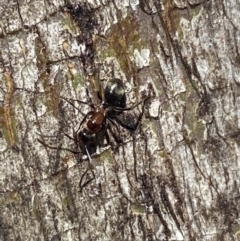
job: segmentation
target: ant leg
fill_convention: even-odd
[[[152,97],[146,97],[145,99],[130,107],[125,108],[117,107],[113,107],[113,110],[120,111],[127,111],[131,110],[135,108],[141,104],[143,103],[143,108],[146,104],[146,102]]]
[[[124,128],[130,131],[135,131],[137,128],[143,116],[144,110],[143,111],[144,107],[144,105],[140,114],[139,114],[137,118],[132,115],[130,116],[132,117],[129,116],[130,119],[131,117],[135,119],[133,123],[130,123],[129,120],[121,120],[119,117],[121,116],[116,115],[111,118],[108,117],[109,120],[116,125],[115,122]]]
[[[75,139],[67,134],[65,132],[64,135],[70,139],[70,140],[75,141]]]
[[[74,154],[78,154],[82,152],[72,150],[68,148],[62,148],[54,146],[49,145],[47,144],[43,141],[39,139],[37,139],[39,143],[40,143],[44,146],[50,149],[61,150],[67,151],[73,153]]]
[[[115,133],[112,129],[110,125],[108,126],[108,130],[113,138],[114,138],[115,142],[119,144],[124,142],[123,141],[123,140],[115,135]],[[120,131],[118,125],[114,122],[115,121],[109,118],[108,119],[116,128],[119,135],[120,133]],[[108,138],[110,139],[109,136]]]
[[[127,124],[129,123],[124,122],[120,119],[119,118],[118,116],[114,116],[114,120],[120,125],[126,129],[130,131],[135,131],[137,128],[143,116],[144,112],[144,108],[147,103],[147,101],[152,97],[148,97],[146,98],[142,101],[133,106],[128,108],[124,108],[122,111],[132,110],[133,109],[142,103],[143,103],[141,112],[138,117],[136,123],[132,125]]]
[[[96,77],[96,81],[95,81],[97,98],[99,99],[101,103],[104,101],[104,89],[102,85],[104,84],[101,83],[100,76],[100,67],[103,67],[102,64],[99,63],[97,69]]]
[[[138,118],[137,122],[132,126],[131,126],[125,123],[116,117],[114,118],[117,123],[121,126],[130,131],[135,131],[136,130],[139,123],[140,122]]]
[[[86,115],[86,114],[82,112],[82,110],[77,107],[68,99],[64,97],[60,97],[72,106],[72,107],[76,109],[84,116]],[[74,101],[81,102],[79,103],[85,104],[89,106],[94,109],[95,109],[93,105],[91,104],[86,103],[88,102],[84,102],[79,100],[71,99]]]
[[[74,107],[76,108],[78,107],[75,107],[71,101],[75,101],[81,103],[82,104],[89,105],[89,103],[76,99],[69,99],[65,97],[61,96],[60,98],[64,100],[70,104]]]

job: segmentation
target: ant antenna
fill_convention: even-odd
[[[79,182],[79,186],[80,188],[79,192],[82,192],[83,188],[87,185],[93,180],[95,179],[95,175],[92,169],[93,161],[89,153],[86,145],[83,147],[85,147],[86,153],[88,157],[89,161],[89,168],[88,167],[82,176]],[[82,182],[84,177],[87,173],[89,170],[90,169],[92,173],[93,177],[91,178],[82,185]]]
[[[90,165],[93,165],[93,160],[90,155],[88,151],[86,144],[85,146],[84,146],[89,160]]]
[[[83,188],[87,185],[93,180],[95,179],[95,176],[93,171],[91,169],[93,176],[92,178],[91,178],[82,185],[82,182],[84,177],[87,173],[89,170],[90,169],[86,169],[86,170],[82,176],[79,182],[79,189],[80,187],[79,192],[82,192]]]

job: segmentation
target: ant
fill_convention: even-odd
[[[97,146],[100,146],[104,137],[108,137],[107,130],[114,134],[110,127],[110,122],[114,125],[120,124],[124,128],[130,131],[134,131],[136,130],[143,115],[143,109],[141,113],[138,117],[136,123],[130,123],[131,121],[127,120],[128,124],[117,117],[124,111],[132,110],[143,102],[143,107],[147,101],[150,97],[146,98],[142,101],[129,108],[126,107],[126,94],[123,82],[119,78],[115,78],[108,81],[103,94],[103,99],[99,96],[102,102],[100,107],[88,112],[80,123],[78,130],[74,133],[73,138],[67,135],[68,138],[73,139],[75,143],[78,150],[74,151],[66,148],[61,148],[75,154],[79,153],[86,154],[91,165],[92,161],[91,154],[95,154]],[[86,170],[81,179],[79,185],[81,189],[89,182],[94,179],[94,177],[86,182],[81,188],[81,183],[84,175],[86,174],[88,170]],[[52,149],[59,149],[56,147],[49,146],[39,139],[38,141],[42,144]],[[71,104],[66,98],[62,98]],[[94,176],[93,170],[92,172]]]
[[[101,104],[99,108],[86,114],[85,118],[81,122],[79,128],[77,132],[75,132],[74,137],[75,142],[80,149],[88,154],[92,146],[100,145],[99,144],[100,141],[105,134],[110,122],[115,124],[114,120],[123,127],[131,131],[135,131],[137,127],[142,116],[142,113],[138,118],[139,120],[133,125],[125,123],[118,119],[118,115],[124,111],[131,110],[142,103],[141,102],[129,108],[126,108],[126,95],[123,83],[120,79],[115,78],[108,81],[106,86],[104,90],[104,99]]]

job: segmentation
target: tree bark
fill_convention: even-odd
[[[181,0],[163,1],[152,0],[126,1],[44,1],[37,0],[29,2],[13,1],[0,3],[1,26],[0,31],[0,174],[0,240],[172,240],[240,240],[239,210],[240,206],[239,179],[240,107],[239,72],[240,68],[239,39],[240,1]],[[103,90],[108,80],[117,77],[125,83],[127,96],[127,106],[130,107],[150,96],[148,101],[125,113],[123,119],[129,123],[143,112],[137,131],[130,131],[118,124],[113,125],[109,135],[92,155],[92,164],[84,153],[72,154],[75,147],[73,137],[85,115],[91,110],[91,106],[100,107]]]

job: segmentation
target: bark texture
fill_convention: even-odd
[[[60,1],[20,0],[0,2],[0,186],[0,240],[120,240],[194,240],[199,241],[240,240],[240,195],[239,190],[240,170],[240,68],[239,39],[240,0],[161,0],[117,0]],[[74,100],[81,100],[99,106],[98,93],[110,78],[121,78],[126,85],[128,106],[132,106],[146,96],[152,97],[145,106],[143,118],[137,130],[133,133],[116,126],[111,130],[124,142],[119,146],[111,135],[109,145],[99,149],[91,166],[83,155],[74,155],[65,149],[74,149],[72,137],[86,113],[91,109],[89,105]],[[79,191],[79,185],[91,180],[94,174],[95,178]],[[134,111],[142,112],[139,105]]]

